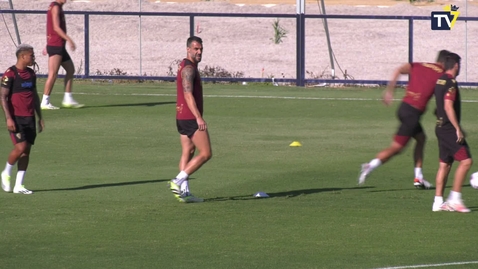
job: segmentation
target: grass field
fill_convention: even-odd
[[[223,85],[205,84],[205,118],[209,125],[213,148],[213,159],[191,177],[191,191],[207,200],[200,204],[180,204],[167,189],[167,181],[177,174],[180,146],[175,124],[175,84],[124,84],[76,83],[74,96],[88,107],[76,110],[45,111],[46,130],[37,137],[25,183],[35,194],[28,196],[0,192],[0,268],[377,268],[437,264],[442,268],[476,268],[476,237],[475,225],[478,220],[478,193],[467,184],[463,191],[465,202],[474,212],[467,214],[430,211],[435,191],[413,189],[413,168],[410,149],[375,171],[362,188],[356,185],[360,164],[373,158],[378,151],[389,144],[397,123],[395,116],[396,105],[385,108],[378,99],[382,90],[365,88],[343,89],[277,87],[262,85]],[[463,90],[463,99],[476,101],[463,103],[463,119],[472,153],[478,148],[477,91]],[[433,116],[428,112],[423,120],[429,139],[426,149],[424,176],[433,182],[438,162]],[[5,128],[0,140],[1,155],[4,161],[12,146]],[[57,86],[52,97],[53,104],[59,105],[63,95]],[[267,192],[271,198],[259,199],[251,196],[258,191]],[[288,147],[292,141],[300,141],[303,147]]]

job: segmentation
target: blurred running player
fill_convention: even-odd
[[[400,75],[409,74],[409,83],[407,87],[406,92],[398,109],[397,114],[400,124],[396,133],[390,146],[381,151],[368,163],[362,164],[361,172],[358,181],[359,185],[364,184],[366,179],[372,171],[403,151],[411,138],[415,139],[414,160],[415,172],[414,186],[418,188],[430,188],[431,184],[424,179],[422,171],[424,153],[424,149],[426,138],[424,131],[420,123],[421,116],[425,112],[426,107],[434,92],[436,82],[444,72],[443,68],[446,57],[450,52],[442,49],[438,54],[436,63],[423,63],[421,62],[407,63],[401,66],[396,70],[383,95],[383,101],[386,105],[390,105],[392,101],[396,83]]]

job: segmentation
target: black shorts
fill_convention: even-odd
[[[461,161],[466,159],[471,158],[470,148],[466,141],[460,144],[455,141],[457,141],[457,137],[455,129],[447,129],[445,130],[437,126],[435,132],[437,137],[439,149],[439,154],[440,162],[451,164],[454,160]]]
[[[424,131],[420,122],[422,113],[421,111],[406,103],[402,102],[397,112],[397,116],[400,122],[400,124],[396,133],[395,140],[401,144],[406,144],[410,138],[416,136],[417,134],[424,133]]]
[[[198,125],[196,120],[177,120],[179,119],[176,120],[178,132],[182,135],[185,135],[189,137],[187,138],[191,138],[198,129]]]
[[[35,141],[36,135],[36,130],[35,117],[31,116],[32,117],[25,117],[15,116],[13,119],[15,123],[16,128],[16,132],[10,132],[10,136],[12,140],[13,144],[21,143],[22,142],[26,141],[30,144],[33,145]]]
[[[62,57],[62,63],[67,61],[70,60],[71,60],[71,58],[67,51],[65,46],[47,46],[46,48],[49,56],[50,57],[54,55],[61,55]]]

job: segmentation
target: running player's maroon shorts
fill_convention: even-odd
[[[423,129],[420,122],[421,116],[423,113],[419,110],[408,104],[404,102],[402,102],[397,112],[397,116],[400,122],[400,124],[394,138],[394,142],[395,141],[403,146],[405,146],[411,138],[420,133],[424,133]]]

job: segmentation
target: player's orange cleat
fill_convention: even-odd
[[[431,183],[430,183],[424,179],[420,179],[416,178],[414,180],[414,186],[418,189],[430,189],[431,185],[432,187]]]

